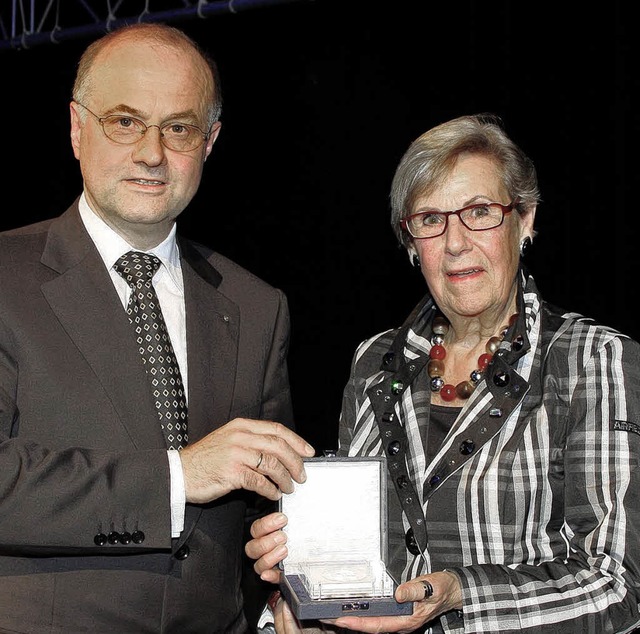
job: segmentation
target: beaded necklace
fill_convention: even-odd
[[[518,317],[518,312],[510,317],[508,325],[503,327],[499,335],[491,337],[486,344],[485,352],[478,357],[478,368],[471,372],[470,379],[459,383],[455,386],[444,381],[446,350],[443,345],[444,339],[450,328],[448,320],[442,315],[438,314],[434,317],[432,325],[432,335],[431,339],[432,347],[429,354],[430,359],[427,366],[427,372],[430,378],[431,391],[439,394],[443,401],[449,402],[457,398],[465,400],[469,398],[482,378],[485,370],[501,343],[508,329]]]

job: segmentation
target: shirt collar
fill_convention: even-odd
[[[82,221],[86,229],[97,248],[108,270],[111,270],[118,258],[134,248],[99,217],[90,207],[83,192],[79,201],[79,210]],[[152,249],[144,252],[153,254],[159,258],[175,284],[179,288],[183,288],[179,253],[176,238],[176,227],[175,222],[170,232],[164,241]]]

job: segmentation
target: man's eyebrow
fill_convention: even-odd
[[[130,114],[134,116],[142,118],[143,117],[143,113],[135,108],[132,107],[125,104],[119,104],[110,108],[104,112],[103,116],[108,116],[114,114],[121,113],[125,113]]]
[[[104,112],[103,116],[109,116],[115,114],[120,114],[125,113],[135,117],[146,121],[147,117],[145,113],[133,107],[126,104],[117,104]],[[163,119],[163,121],[178,120],[189,120],[198,122],[199,120],[197,114],[191,109],[173,113]]]

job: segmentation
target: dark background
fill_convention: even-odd
[[[207,163],[200,191],[179,220],[182,232],[219,250],[288,294],[292,319],[290,370],[298,428],[318,449],[335,447],[342,392],[353,352],[362,339],[399,324],[424,293],[424,283],[396,243],[389,222],[389,188],[396,165],[412,140],[435,124],[462,114],[491,110],[503,118],[508,131],[537,164],[543,200],[537,215],[538,236],[527,261],[546,300],[595,318],[640,340],[636,308],[638,265],[636,183],[640,116],[634,99],[638,92],[638,50],[635,17],[618,2],[600,3],[592,13],[581,4],[502,2],[364,2],[304,0],[211,17],[176,20],[174,24],[186,30],[219,61],[224,99],[222,132]],[[68,104],[77,59],[94,34],[62,42],[0,51],[3,176],[1,230],[60,214],[80,192],[81,182],[69,140]]]

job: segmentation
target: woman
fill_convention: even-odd
[[[398,601],[415,601],[413,616],[340,618],[332,625],[365,632],[522,632],[584,633],[627,632],[639,624],[640,544],[638,456],[640,452],[640,346],[626,336],[582,316],[556,308],[544,302],[520,258],[534,238],[534,219],[539,196],[535,166],[504,132],[497,117],[464,116],[433,128],[415,141],[400,162],[392,186],[392,223],[397,236],[424,277],[429,291],[401,328],[386,331],[362,343],[356,351],[344,397],[340,424],[339,455],[388,457],[389,572],[403,582],[396,591]],[[263,579],[278,580],[273,567],[284,555],[274,548],[286,520],[275,514],[256,523],[247,549]],[[300,627],[282,602],[276,606],[276,631],[295,632]]]

